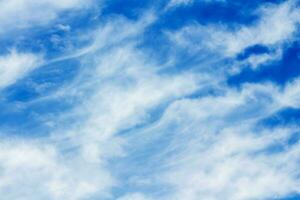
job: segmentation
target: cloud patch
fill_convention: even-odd
[[[2,89],[17,82],[19,80],[30,73],[30,72],[38,67],[43,63],[43,59],[42,56],[30,53],[19,53],[15,50],[12,50],[10,53],[0,56],[0,88]]]

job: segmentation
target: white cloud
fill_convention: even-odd
[[[247,85],[240,91],[226,89],[225,95],[207,97],[191,100],[179,100],[172,104],[163,115],[162,119],[143,133],[145,138],[159,142],[158,138],[168,137],[168,144],[152,159],[159,162],[163,172],[149,176],[155,180],[155,184],[165,183],[168,188],[175,188],[166,196],[159,199],[187,199],[191,200],[202,199],[231,199],[235,200],[264,199],[286,196],[295,192],[300,192],[298,178],[299,174],[297,161],[299,157],[296,152],[300,151],[299,143],[289,146],[288,141],[291,135],[299,131],[299,127],[284,127],[269,129],[257,128],[256,124],[260,120],[283,108],[284,105],[277,103],[277,97],[283,97],[290,92],[281,92],[271,85]],[[278,147],[283,149],[276,151]]]
[[[300,20],[299,8],[295,5],[294,1],[286,1],[280,5],[276,5],[264,6],[259,10],[260,18],[259,22],[253,26],[247,27],[242,27],[236,32],[232,34],[225,36],[225,45],[227,49],[228,54],[234,54],[239,52],[247,47],[252,46],[250,45],[260,44],[268,46],[281,44],[290,40],[295,32],[298,24]]]
[[[271,84],[244,85],[241,90],[229,89],[225,84],[217,85],[218,80],[222,81],[224,75],[220,75],[215,82],[217,69],[197,72],[190,70],[169,73],[152,58],[136,47],[146,27],[156,19],[152,16],[148,15],[136,23],[123,18],[110,18],[108,22],[92,33],[85,34],[92,41],[90,46],[50,62],[60,61],[71,58],[80,59],[81,67],[78,75],[73,82],[63,87],[49,98],[58,98],[76,103],[71,111],[55,116],[59,127],[50,137],[41,138],[34,141],[28,140],[0,138],[0,193],[2,198],[15,200],[22,198],[36,200],[43,199],[48,200],[80,200],[94,197],[112,199],[111,189],[120,185],[123,180],[115,180],[113,167],[109,166],[109,160],[126,156],[131,158],[137,156],[124,151],[124,145],[131,147],[167,137],[168,142],[154,158],[165,171],[146,175],[149,181],[143,181],[141,177],[135,178],[148,185],[159,183],[175,190],[170,193],[155,199],[231,199],[235,200],[262,199],[285,195],[299,191],[298,176],[299,144],[289,147],[285,145],[289,137],[298,127],[287,127],[275,129],[256,129],[256,123],[286,106],[298,106],[299,92],[298,81],[291,83],[283,91]],[[210,41],[204,41],[205,46],[215,50],[220,43],[225,46],[225,55],[233,55],[245,48],[258,42],[267,45],[276,45],[289,38],[293,32],[297,14],[290,2],[276,7],[266,8],[261,21],[254,26],[240,29],[233,33],[225,29],[217,33],[215,27],[209,27],[205,30],[199,27],[185,28],[186,34],[194,38],[195,34],[204,31],[205,39],[212,37]],[[2,88],[12,84],[35,68],[40,61],[35,55],[12,52],[0,59],[0,67],[5,66],[1,75]],[[69,1],[56,2],[44,1],[40,3],[50,7],[38,20],[37,16],[20,19],[20,27],[26,27],[29,23],[40,24],[47,23],[56,17],[60,10],[76,8],[80,1]],[[220,94],[190,99],[185,97],[207,86],[217,86]],[[273,23],[275,19],[294,20],[285,27],[278,27],[278,32],[265,35],[265,26]],[[150,113],[161,106],[169,106],[157,122],[149,125]],[[149,200],[142,192],[128,194],[118,199],[122,200]],[[253,64],[268,61],[270,57],[248,59]],[[283,145],[283,150],[279,152],[265,152],[276,145]],[[191,47],[190,43],[180,36],[177,41]],[[35,5],[28,4],[20,6],[30,11]],[[130,129],[133,136],[119,133]],[[236,35],[237,44],[231,44]],[[147,123],[147,127],[134,128]],[[146,164],[140,168],[148,168]],[[70,29],[62,26],[66,31]]]
[[[300,108],[300,104],[298,100],[300,96],[300,80],[299,78],[295,80],[292,80],[294,81],[288,83],[283,92],[283,94],[281,94],[277,95],[277,100],[282,106],[289,107]]]
[[[226,0],[170,0],[167,5],[166,8],[167,9],[168,9],[180,6],[186,6],[191,4],[197,1],[204,2],[226,2]]]
[[[105,191],[110,187],[115,184],[111,176],[103,166],[85,162],[82,158],[77,156],[64,154],[59,148],[53,144],[37,142],[38,141],[17,140],[3,141],[1,143],[0,154],[0,165],[1,169],[0,182],[0,193],[2,198],[7,199],[33,199],[31,200],[45,199],[49,200],[70,199],[75,200],[84,198],[93,194],[99,193],[99,191]],[[64,148],[72,148],[69,146],[64,146]],[[108,195],[104,193],[103,195]]]
[[[189,94],[196,90],[198,82],[208,80],[205,76],[198,76],[188,72],[181,74],[166,74],[160,72],[161,68],[136,47],[139,36],[144,30],[146,24],[144,18],[137,23],[122,19],[110,19],[109,25],[103,25],[95,33],[88,36],[93,36],[91,46],[70,56],[74,58],[80,58],[81,64],[81,71],[73,82],[63,87],[50,98],[72,99],[77,103],[72,111],[56,116],[54,124],[61,123],[56,131],[52,133],[50,137],[41,138],[33,142],[26,140],[8,142],[6,138],[1,139],[3,144],[0,150],[0,165],[6,172],[0,175],[0,194],[8,189],[10,191],[3,198],[14,200],[24,196],[28,199],[54,199],[79,200],[93,197],[102,198],[110,198],[112,187],[118,186],[118,180],[115,180],[108,166],[108,160],[125,155],[123,147],[127,140],[117,135],[122,131],[147,122],[150,111],[160,105]],[[21,67],[26,60],[21,55],[23,61],[15,66]],[[11,62],[16,61],[16,55],[12,54]],[[133,198],[143,198],[134,194]],[[114,34],[115,38],[107,37]],[[66,125],[62,122],[66,118]]]
[[[243,69],[244,67],[248,67],[248,66],[254,70],[256,70],[260,68],[260,67],[264,65],[268,65],[272,63],[274,63],[278,61],[282,58],[283,50],[284,49],[276,49],[275,52],[271,52],[267,53],[250,55],[250,56],[245,59],[239,60],[241,61],[237,60],[230,66],[229,74],[236,74],[240,73]]]
[[[138,193],[134,193],[132,194],[128,194],[124,196],[117,199],[118,200],[151,200],[143,195],[144,194]]]
[[[264,138],[264,137],[252,139],[245,136],[220,136],[216,145],[212,144],[205,151],[197,153],[186,159],[186,164],[183,160],[180,168],[174,167],[174,172],[168,175],[169,180],[178,187],[178,194],[179,198],[194,199],[201,197],[209,199],[217,199],[221,198],[228,199],[264,199],[278,196],[282,197],[295,192],[299,192],[299,184],[297,178],[297,174],[294,174],[296,162],[292,161],[289,164],[285,165],[287,161],[285,157],[288,157],[290,153],[289,151],[273,155],[269,155],[257,152],[263,148],[268,148],[268,144],[259,145],[265,140],[272,140],[272,138]],[[228,129],[231,133],[237,134],[237,131]],[[240,134],[247,135],[244,129]],[[279,134],[273,131],[272,134]],[[280,133],[284,132],[280,129]],[[189,184],[181,184],[187,182]]]
[[[42,59],[40,55],[37,55],[29,53],[19,53],[14,50],[8,54],[0,56],[0,88],[4,88],[14,83],[25,76],[40,65],[42,64]]]
[[[69,140],[66,146],[73,146],[78,147],[75,157],[79,157],[81,162],[101,165],[111,158],[126,155],[123,148],[125,144],[131,146],[139,143],[130,137],[120,137],[117,133],[148,123],[150,111],[165,103],[174,101],[164,113],[162,118],[152,126],[135,133],[147,141],[156,138],[163,137],[172,129],[170,144],[155,157],[168,172],[159,174],[154,174],[149,177],[176,189],[171,195],[159,199],[186,199],[191,200],[200,198],[207,199],[236,199],[244,200],[256,198],[267,198],[275,196],[283,196],[298,191],[299,185],[294,173],[297,163],[293,162],[285,167],[281,166],[289,159],[295,161],[297,157],[294,152],[299,150],[297,146],[279,153],[267,155],[264,150],[278,144],[284,143],[295,129],[287,127],[282,129],[254,131],[255,123],[282,108],[297,97],[291,88],[283,92],[271,84],[259,85],[245,85],[242,90],[231,90],[223,86],[219,88],[225,93],[220,96],[212,96],[191,100],[182,98],[200,89],[208,82],[213,85],[213,74],[199,75],[188,72],[180,74],[163,74],[160,67],[134,46],[144,29],[144,23],[133,23],[123,19],[102,27],[94,35],[94,44],[74,56],[82,56],[82,72],[75,82],[62,89],[59,93],[66,99],[66,93],[73,98],[78,98],[80,103],[69,115],[81,119],[74,122],[74,128],[68,129],[62,138]],[[121,197],[121,199],[142,199],[146,198],[141,192]],[[113,184],[103,185],[104,191],[108,191]],[[281,95],[286,96],[286,100],[279,101]],[[97,172],[96,168],[92,170],[93,174]],[[115,38],[108,37],[113,33]],[[110,175],[109,171],[104,170],[106,174]],[[280,186],[283,181],[285,186]]]
[[[58,1],[46,0],[12,0],[8,1],[4,0],[0,0],[0,34],[6,33],[16,29],[21,29],[28,28],[36,26],[45,25],[58,17],[61,12],[64,11],[74,9],[83,9],[89,5],[90,1],[80,0],[62,0]]]
[[[265,45],[273,48],[278,47],[294,38],[294,34],[300,21],[299,9],[293,1],[287,1],[278,5],[267,4],[266,6],[262,6],[257,12],[260,18],[254,25],[246,26],[236,26],[233,30],[221,25],[210,25],[206,26],[195,24],[197,25],[189,25],[174,33],[169,33],[170,38],[179,45],[184,46],[188,46],[196,51],[211,51],[215,53],[219,52],[225,56],[233,56],[239,53],[248,47],[258,44]]]
[[[278,61],[282,56],[282,52],[278,50],[277,52],[273,53],[257,55],[252,55],[244,61],[241,63],[248,63],[253,69],[257,69],[261,64],[268,64],[266,63],[271,62]]]
[[[168,7],[173,7],[181,5],[187,5],[193,2],[193,0],[171,0],[167,6]]]

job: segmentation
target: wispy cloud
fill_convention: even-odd
[[[46,25],[50,22],[58,18],[62,11],[75,10],[83,9],[88,7],[91,1],[89,0],[85,1],[79,0],[67,0],[57,1],[43,0],[39,1],[31,0],[12,0],[10,1],[0,1],[0,27],[1,29],[0,34],[4,34],[12,31],[16,29],[19,30],[36,27],[37,26]]]
[[[2,89],[14,83],[25,76],[33,70],[38,67],[43,63],[43,59],[41,55],[38,55],[30,53],[19,53],[15,50],[13,50],[7,54],[0,56],[0,88]]]
[[[243,25],[232,28],[229,28],[221,24],[204,26],[199,24],[189,25],[174,33],[170,33],[170,38],[180,45],[186,45],[190,47],[194,47],[195,50],[201,50],[206,49],[209,51],[219,52],[227,56],[233,56],[240,52],[246,48],[257,44],[269,46],[271,48],[275,48],[293,39],[300,19],[298,6],[292,1],[287,1],[281,4],[272,5],[266,5],[262,6],[256,11],[259,16],[259,20],[252,25],[248,26]]]
[[[5,199],[60,200],[106,199],[129,200],[209,199],[213,200],[222,199],[242,200],[280,198],[299,192],[299,144],[296,138],[300,128],[294,124],[272,126],[266,125],[266,119],[287,108],[299,109],[300,85],[299,77],[280,86],[273,82],[255,83],[245,83],[238,87],[232,87],[227,84],[228,77],[239,72],[244,64],[257,71],[262,64],[279,61],[290,41],[298,41],[299,8],[293,0],[275,4],[262,4],[258,9],[251,11],[259,17],[249,25],[201,24],[192,20],[175,29],[163,26],[160,21],[169,12],[176,12],[156,6],[124,14],[118,9],[114,12],[110,10],[112,5],[106,2],[102,17],[91,19],[97,21],[91,27],[74,30],[67,23],[57,25],[61,40],[66,39],[65,33],[72,34],[73,46],[66,52],[59,52],[58,56],[47,56],[47,51],[35,53],[18,49],[15,44],[9,53],[0,55],[0,89],[8,88],[26,77],[31,77],[31,72],[36,72],[30,81],[45,84],[49,77],[39,76],[47,69],[67,78],[65,83],[49,92],[42,93],[28,102],[19,100],[25,106],[24,115],[48,116],[54,109],[58,109],[54,116],[46,118],[52,129],[40,128],[38,136],[31,133],[32,128],[27,126],[28,135],[11,135],[1,128],[0,149],[0,196]],[[67,12],[96,6],[103,1],[64,0],[59,2],[47,1],[15,1],[5,2],[0,0],[0,27],[7,27],[1,34],[8,36],[10,31],[29,30],[42,25],[46,27]],[[258,54],[253,54],[241,60],[236,58],[247,49],[256,45],[264,46],[268,51]],[[60,72],[59,67],[72,65],[78,65],[71,79],[67,71]],[[169,6],[192,5],[192,1],[177,1],[171,0]],[[1,94],[0,103],[14,101],[12,97]],[[164,47],[168,53],[157,56]]]
[[[193,4],[195,2],[197,2],[197,0],[196,1],[194,0],[170,0],[167,5],[166,8],[167,9],[175,8],[181,6],[187,6]],[[198,0],[198,2],[221,2],[219,3],[223,2],[223,3],[227,1],[225,0]]]

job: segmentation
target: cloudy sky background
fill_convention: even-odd
[[[300,28],[300,3],[296,0],[155,0],[0,0],[0,198],[6,200],[218,200],[300,200]]]

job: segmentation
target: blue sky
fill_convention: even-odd
[[[296,0],[137,0],[0,0],[0,199],[7,200],[218,200],[300,200],[300,71],[300,2]]]

